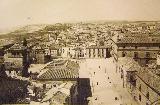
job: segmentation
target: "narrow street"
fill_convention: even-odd
[[[113,63],[113,58],[109,58],[107,59],[87,59],[81,62],[80,65],[80,78],[90,78],[90,82],[92,90],[92,94],[93,96],[88,100],[90,100],[89,105],[138,105],[127,91],[127,89],[125,88],[123,88],[123,83],[119,76],[116,72],[116,67],[114,61]]]

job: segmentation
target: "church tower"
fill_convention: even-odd
[[[27,45],[27,41],[24,37],[23,42],[23,53],[22,51],[23,57],[23,65],[22,76],[24,77],[28,77],[29,75],[28,71],[29,65],[28,52]]]

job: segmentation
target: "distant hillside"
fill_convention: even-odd
[[[57,37],[60,33],[62,31],[68,31],[66,30],[70,29],[70,25],[66,24],[62,24],[58,23],[56,24],[47,24],[33,25],[29,25],[21,27],[13,31],[6,34],[2,34],[0,35],[0,39],[7,38],[11,38],[16,41],[20,41],[23,40],[24,36],[27,39],[33,38],[33,39],[38,36],[38,37],[41,36],[42,36],[49,33],[52,33],[57,36],[54,37]]]
[[[37,31],[46,27],[48,25],[43,24],[40,24],[36,25],[29,25],[18,28],[10,32],[4,34],[0,34],[0,38],[5,38],[14,37],[23,36],[28,34],[33,33]]]
[[[28,25],[20,28],[14,31],[10,32],[10,34],[18,34],[16,33],[21,34],[28,33],[32,33],[41,29],[47,26],[47,25],[42,24],[44,25],[41,24],[39,25]]]

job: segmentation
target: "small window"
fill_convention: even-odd
[[[100,53],[100,49],[98,49],[98,56]]]
[[[141,101],[141,95],[139,95],[139,101]]]
[[[149,62],[149,60],[147,58],[145,62],[147,65]]]
[[[93,53],[95,53],[95,49],[93,49]]]
[[[140,92],[141,90],[141,85],[140,83],[139,90]]]
[[[13,53],[11,54],[15,56],[17,54],[15,52],[11,52]]]
[[[122,47],[125,48],[125,46]]]
[[[134,52],[134,58],[138,58],[138,52]]]
[[[102,49],[102,56],[104,56],[104,49]]]
[[[46,84],[43,84],[43,89],[46,89]]]
[[[136,49],[139,47],[135,46],[135,50]]]
[[[146,95],[147,99],[149,99],[149,93],[148,91]]]
[[[91,57],[91,52],[89,48],[89,57]]]
[[[148,52],[146,52],[146,56],[147,58],[150,57],[150,53]]]
[[[17,51],[16,55],[20,55],[19,51],[18,53]]]
[[[95,49],[93,49],[93,56],[95,57],[96,56],[95,53]]]
[[[122,53],[122,57],[125,57],[125,53],[123,51]]]

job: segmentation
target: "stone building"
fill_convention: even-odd
[[[160,76],[158,76],[158,75],[154,73],[155,69],[146,68],[142,68],[135,74],[137,75],[136,78],[136,89],[135,96],[136,100],[141,104],[139,105],[159,105],[160,103],[160,85],[159,80],[160,82]]]
[[[61,48],[61,57],[64,58],[74,58],[75,56],[75,50],[74,50],[76,47],[79,47],[79,44],[78,43],[73,43],[71,44],[66,44],[64,47],[64,44]],[[78,46],[76,45],[78,44]]]
[[[139,64],[144,66],[148,64],[150,64],[156,61],[156,58],[157,54],[160,50],[160,38],[156,39],[158,38],[148,37],[139,37],[133,36],[135,37],[126,37],[119,39],[118,40],[116,44],[117,44],[117,54],[118,58],[121,57],[131,57],[138,62],[139,62]]]
[[[110,53],[110,46],[100,46],[92,45],[86,48],[86,58],[109,58],[111,56]]]
[[[49,98],[44,98],[41,100],[52,100],[49,102],[53,103],[58,101],[58,104],[54,104],[56,105],[60,105],[65,103],[67,105],[87,105],[87,97],[91,96],[91,91],[90,82],[88,78],[79,78],[79,66],[76,62],[68,60],[54,60],[43,68],[37,77],[37,82],[42,84],[41,90],[49,90],[47,93],[44,94],[51,94],[51,98],[50,95],[49,96]],[[53,85],[54,82],[58,83],[57,85]],[[70,83],[70,86],[66,88],[66,85],[69,85]],[[52,93],[53,90],[53,94],[50,93]]]
[[[123,84],[123,87],[128,89],[128,90],[135,100],[141,105],[159,105],[160,103],[160,85],[158,81],[160,80],[159,69],[160,71],[160,69],[156,68],[158,66],[142,67],[135,61],[131,58],[125,57],[122,58],[119,58],[118,61],[119,65],[117,67],[117,73],[121,76],[121,80]]]
[[[62,54],[61,50],[61,47],[57,45],[53,44],[49,47],[50,54],[52,58],[57,58],[61,57],[61,52]]]
[[[1,42],[0,51],[0,64],[1,72],[5,70],[5,67],[4,62],[6,57],[5,56],[5,51],[12,46],[13,46],[13,43],[8,42],[7,44],[5,43],[6,44],[2,43]]]
[[[86,49],[82,47],[77,47],[73,49],[75,51],[74,56],[74,58],[85,58],[86,56]]]
[[[118,41],[116,40],[113,38],[114,39],[110,38],[106,40],[106,45],[112,46],[110,48],[110,55],[115,58],[114,59],[116,62],[118,60],[117,51],[118,48],[116,42]],[[118,36],[113,36],[116,37]]]
[[[73,47],[69,46],[64,46],[66,47],[62,47],[61,50],[61,57],[64,58],[68,58],[73,57],[72,53],[73,49],[72,51]]]
[[[4,62],[7,74],[10,75],[14,76],[19,75],[24,76],[28,76],[28,68],[30,63],[29,60],[29,52],[27,48],[27,45],[26,45],[19,43],[15,43],[13,46],[6,50],[7,53],[3,56],[5,56],[5,62]]]
[[[115,34],[106,40],[106,42],[107,44],[112,46],[111,49],[111,54],[115,59],[117,61],[119,57],[131,57],[135,59],[141,65],[145,66],[156,61],[156,56],[157,54],[160,50],[160,37],[156,37],[151,34],[147,33],[148,34],[144,33],[136,32],[138,33],[124,32],[117,32],[119,33]]]
[[[43,46],[37,45],[32,48],[34,54],[33,59],[34,63],[39,64],[44,64],[45,62],[45,48],[44,50]]]

